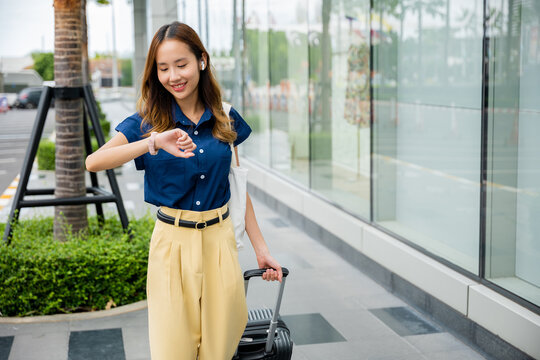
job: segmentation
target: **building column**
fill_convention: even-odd
[[[138,97],[140,93],[141,81],[145,63],[146,55],[148,48],[147,25],[147,15],[146,0],[133,0],[134,45],[134,54],[132,72],[133,83]]]
[[[147,20],[148,38],[151,39],[153,35],[161,26],[178,20],[177,0],[147,0]]]

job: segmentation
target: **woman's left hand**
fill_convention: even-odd
[[[269,254],[265,254],[257,257],[257,261],[260,269],[268,268],[267,270],[262,276],[263,280],[272,281],[278,280],[280,283],[282,280],[282,269],[279,263]]]

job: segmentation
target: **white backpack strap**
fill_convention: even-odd
[[[231,167],[238,167],[238,161],[236,155],[235,149],[234,148],[233,143],[230,143],[230,148],[232,153],[231,162]]]
[[[236,153],[234,149],[233,143],[229,143],[230,146],[232,154],[231,163],[231,167],[237,167],[238,162],[236,157]],[[232,107],[232,105],[226,102],[222,102],[222,106],[225,113],[228,118],[230,118],[229,114]]]
[[[229,117],[229,114],[232,107],[232,105],[226,102],[222,102],[222,107],[227,117]]]

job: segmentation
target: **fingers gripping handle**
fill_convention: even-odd
[[[267,269],[254,269],[250,270],[245,270],[244,275],[245,295],[247,296],[248,287],[250,278],[255,277],[261,277],[265,273]],[[290,271],[286,268],[282,267],[282,271],[283,277],[281,285],[282,288],[284,286],[284,282]]]
[[[272,349],[274,339],[278,321],[280,307],[285,284],[289,271],[287,268],[282,267],[283,278],[279,288],[279,292],[273,312],[273,316],[271,321],[265,348],[265,353],[270,353]],[[251,277],[261,276],[265,273],[267,269],[254,269],[252,270],[248,270],[244,272],[245,288],[246,297],[247,296],[248,284]]]
[[[251,269],[253,270],[248,270],[244,272],[244,280],[248,280],[252,277],[261,276],[265,273],[267,269]],[[286,268],[282,268],[283,277],[285,277],[289,274],[289,270]]]

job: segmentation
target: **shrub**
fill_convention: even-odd
[[[47,139],[42,139],[39,144],[37,154],[38,166],[38,170],[55,170],[55,143]],[[91,140],[92,151],[95,152],[99,147],[96,137],[92,137]],[[108,136],[105,137],[105,143],[111,138]]]
[[[39,170],[55,170],[55,143],[47,139],[42,139],[39,144],[37,153],[38,167]],[[111,124],[106,118],[106,114],[102,110],[101,105],[98,100],[97,103],[99,122],[106,142],[111,138],[109,136]],[[90,129],[91,143],[93,151],[96,151],[99,147],[92,127]]]
[[[47,139],[42,139],[39,144],[37,152],[38,168],[40,170],[55,170],[55,143]]]
[[[9,246],[3,243],[0,247],[0,311],[3,316],[25,316],[100,310],[105,309],[111,300],[118,306],[145,299],[147,260],[148,245],[154,221],[149,214],[140,219],[131,220],[130,225],[133,235],[132,239],[124,232],[118,219],[114,218],[107,219],[104,224],[99,225],[96,217],[89,217],[89,228],[85,239],[71,235],[66,243],[53,240],[53,217],[19,221],[14,228],[12,241]],[[2,234],[5,224],[0,224]]]
[[[101,126],[104,136],[104,137],[108,137],[110,130],[110,123],[107,119],[106,115],[103,111],[100,102],[96,100],[96,106],[97,104],[99,122]],[[94,136],[93,130],[91,128],[91,135]]]

